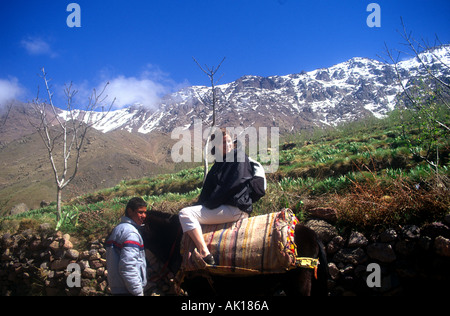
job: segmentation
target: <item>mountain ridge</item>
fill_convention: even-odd
[[[395,107],[397,97],[402,93],[402,89],[398,84],[397,76],[393,65],[369,58],[355,57],[327,68],[322,68],[307,72],[277,76],[264,77],[251,75],[245,75],[232,82],[215,86],[218,96],[217,125],[232,127],[266,126],[270,127],[278,124],[281,132],[297,131],[314,127],[333,126],[369,115],[383,117]],[[163,97],[155,109],[149,109],[145,105],[128,107],[110,112],[105,120],[93,127],[106,133],[117,129],[146,134],[156,131],[169,133],[177,127],[193,128],[194,119],[202,119],[206,125],[212,115],[210,107],[202,102],[202,97],[206,95],[211,88],[204,86],[190,86]],[[450,69],[443,67],[438,68],[438,63],[450,64],[450,46],[444,45],[421,53],[422,58],[428,66],[441,76],[450,77]],[[421,62],[415,57],[398,62],[398,71],[407,84],[423,74]],[[64,110],[60,115],[64,117]]]

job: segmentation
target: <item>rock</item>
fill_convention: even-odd
[[[344,248],[337,252],[333,258],[333,261],[338,262],[356,264],[354,265],[365,263],[363,262],[367,261],[367,257],[363,249],[359,248],[354,249]]]
[[[105,292],[108,286],[108,284],[106,280],[102,282],[98,285],[99,290],[103,292]]]
[[[69,266],[70,260],[68,259],[56,259],[58,260],[54,260],[51,264],[51,269],[54,270],[63,270],[67,269],[68,264]]]
[[[40,203],[40,207],[42,208],[46,207],[50,205],[50,203],[49,203],[44,200],[43,199]]]
[[[98,251],[97,249],[92,249],[89,251],[89,255],[88,260],[92,261],[93,260],[98,260],[102,257],[101,256]]]
[[[319,219],[324,220],[330,223],[335,223],[337,220],[337,212],[335,209],[329,208],[324,208],[318,207],[320,208],[309,209],[311,210],[307,211],[310,215],[311,217]]]
[[[367,246],[368,242],[368,239],[361,233],[355,231],[353,232],[352,232],[349,238],[348,245],[348,247],[353,248],[363,247]]]
[[[445,238],[441,236],[438,236],[435,240],[434,244],[436,251],[436,253],[442,256],[449,257],[450,257],[450,240]]]
[[[394,251],[391,245],[386,243],[372,243],[374,244],[370,244],[367,248],[367,254],[373,259],[375,259],[385,263],[389,263],[394,261],[396,260],[396,256]]]
[[[416,239],[420,237],[420,228],[415,225],[406,225],[403,229],[402,231],[405,237],[409,239]]]
[[[333,226],[327,222],[323,220],[309,220],[305,225],[315,231],[319,238],[323,243],[327,243],[331,240],[336,236],[338,235],[337,229]]]
[[[381,242],[386,243],[396,241],[398,237],[397,232],[393,229],[388,229],[381,233],[379,237]]]
[[[82,273],[82,277],[89,279],[95,279],[97,273],[96,270],[95,270],[91,268],[86,268]]]
[[[28,206],[24,203],[21,203],[13,207],[10,211],[10,215],[16,215],[29,211],[29,210]]]
[[[102,277],[102,276],[106,276],[105,273],[106,269],[103,267],[101,267],[97,269],[97,276]]]
[[[89,261],[89,263],[90,267],[94,269],[98,269],[104,266],[103,265],[100,261],[101,260],[91,260],[93,261]]]
[[[84,260],[89,258],[90,254],[89,256],[89,251],[87,250],[83,251],[80,253],[80,259]]]
[[[427,236],[433,239],[439,236],[441,236],[445,238],[450,238],[450,228],[446,225],[440,222],[435,222],[428,224],[424,225],[421,229],[421,236]]]
[[[73,248],[73,244],[68,240],[67,239],[63,239],[64,241],[63,245],[62,246],[63,249],[68,250]]]
[[[96,289],[92,287],[83,287],[80,291],[80,296],[94,296],[96,293]]]
[[[56,240],[52,242],[49,246],[49,247],[52,251],[54,253],[60,249],[60,242]]]
[[[76,260],[79,258],[79,253],[78,251],[73,249],[70,249],[66,251],[65,256],[67,259]]]
[[[89,261],[86,260],[82,260],[78,262],[78,263],[83,271],[85,269],[87,268],[90,268]]]
[[[334,280],[338,279],[340,274],[340,270],[338,268],[335,263],[329,263],[328,266],[329,272],[332,279],[333,280]]]
[[[329,254],[333,254],[335,253],[345,245],[345,240],[343,237],[338,235],[339,236],[334,237],[328,244],[326,248],[327,253]]]

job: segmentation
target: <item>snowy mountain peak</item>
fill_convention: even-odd
[[[233,82],[217,86],[218,106],[218,125],[227,126],[279,126],[281,131],[297,130],[324,125],[335,125],[342,122],[355,120],[368,115],[381,117],[394,108],[397,95],[402,92],[393,65],[376,60],[360,57],[355,57],[349,60],[330,67],[291,75],[265,77],[246,75]],[[174,128],[182,126],[187,128],[193,125],[194,119],[203,119],[207,125],[212,115],[210,108],[201,101],[209,92],[209,87],[201,86],[190,86],[182,89],[161,99],[157,110],[150,110],[141,104],[108,113],[107,117],[94,127],[104,133],[118,129],[147,134],[155,130],[170,133]],[[421,60],[439,76],[450,78],[450,45],[445,45],[420,53]],[[407,81],[424,75],[424,66],[418,58],[414,57],[397,63],[403,79]]]

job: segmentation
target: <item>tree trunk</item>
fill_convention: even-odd
[[[57,221],[59,221],[62,217],[61,205],[62,203],[62,190],[58,185],[57,187]]]

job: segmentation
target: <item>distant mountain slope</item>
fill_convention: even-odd
[[[133,134],[120,130],[108,133],[103,133],[92,128],[85,143],[77,175],[73,182],[63,192],[63,198],[69,198],[97,190],[114,186],[123,180],[135,179],[162,173],[173,172],[175,167],[170,158],[170,152],[173,142],[168,135],[156,132],[151,135]],[[51,202],[56,200],[56,188],[53,174],[48,158],[48,154],[38,134],[36,133],[20,137],[0,146],[0,215],[8,213],[14,205],[24,202],[31,208],[37,208],[43,200]]]

